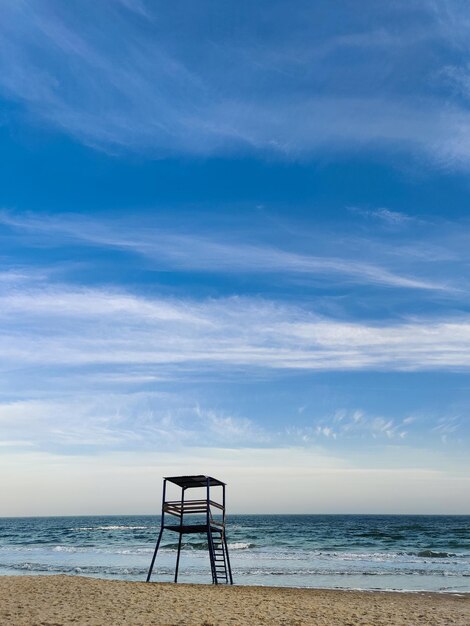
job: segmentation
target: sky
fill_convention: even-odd
[[[228,482],[228,511],[270,513],[470,513],[470,215],[470,8],[457,0],[398,0],[386,3],[324,0],[290,2],[111,0],[92,1],[1,0],[0,15],[0,515],[130,514],[158,512],[162,476],[208,473]]]

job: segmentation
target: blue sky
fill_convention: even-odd
[[[230,482],[234,511],[469,513],[470,240],[468,215],[470,158],[470,13],[465,3],[445,1],[377,3],[332,2],[180,2],[172,4],[139,0],[68,2],[22,0],[0,4],[0,262],[0,459],[4,514],[35,514],[153,512],[162,474],[210,472]],[[286,489],[286,500],[279,504],[279,489]]]

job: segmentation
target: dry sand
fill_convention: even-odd
[[[421,593],[359,592],[259,587],[166,584],[111,581],[72,576],[0,576],[0,625],[31,626],[58,626],[73,625],[114,626],[189,625],[193,626],[248,625],[293,625],[356,626],[394,625],[407,626],[447,625],[470,626],[470,595],[449,595]]]

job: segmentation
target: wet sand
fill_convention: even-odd
[[[384,626],[435,626],[441,625],[470,626],[470,595],[421,593],[366,592],[259,587],[170,584],[114,581],[62,575],[58,576],[0,576],[0,624],[19,626],[65,626],[70,625],[117,626],[158,626],[183,625],[198,626],[255,625]]]

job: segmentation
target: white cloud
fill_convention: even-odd
[[[443,14],[423,5],[413,13],[403,4],[399,38],[387,21],[387,12],[367,28],[334,32],[315,31],[316,11],[301,4],[284,17],[280,37],[260,43],[255,35],[231,31],[227,42],[215,35],[217,29],[207,32],[194,15],[195,26],[181,33],[171,19],[171,11],[159,10],[154,19],[151,7],[136,1],[122,0],[109,6],[98,3],[85,16],[62,7],[58,12],[51,3],[14,2],[3,10],[1,48],[5,62],[1,68],[0,83],[6,96],[24,105],[32,117],[68,133],[84,143],[111,152],[122,148],[165,153],[217,154],[249,149],[272,152],[289,157],[327,150],[384,148],[410,151],[447,164],[468,165],[470,153],[470,118],[465,108],[432,93],[419,75],[422,59],[428,60],[424,70],[437,75],[448,65],[436,52],[433,65],[428,50],[453,49],[456,36]],[[140,20],[129,20],[128,8],[153,25],[153,29],[143,28]],[[341,63],[342,55],[353,49],[357,54],[356,63]],[[404,87],[402,66],[417,76]],[[260,18],[257,6],[251,9],[249,23],[255,25]],[[353,17],[346,8],[338,12],[347,24]],[[186,44],[182,46],[168,34],[178,32]],[[290,24],[291,13],[304,18]],[[119,38],[121,47],[108,45]],[[313,29],[306,38],[306,23]],[[386,66],[386,81],[379,80]],[[201,12],[211,14],[210,7],[201,8]]]
[[[348,207],[350,211],[367,218],[372,218],[381,221],[390,226],[400,226],[419,223],[421,221],[405,213],[389,209],[385,207],[382,207],[374,209],[365,209],[358,207]]]
[[[129,10],[145,17],[149,17],[149,13],[146,7],[144,0],[116,0],[124,6]]]
[[[36,217],[31,215],[15,215],[3,210],[0,214],[0,223],[36,237],[36,243],[42,245],[65,245],[69,239],[98,246],[114,248],[137,254],[156,263],[160,268],[162,263],[175,271],[191,271],[200,270],[211,273],[239,274],[275,274],[285,279],[294,276],[315,280],[325,280],[332,277],[338,282],[408,289],[415,289],[453,293],[457,291],[452,285],[429,278],[422,278],[384,267],[376,262],[358,259],[342,240],[338,245],[345,249],[342,256],[300,254],[265,244],[228,243],[225,237],[211,238],[196,234],[189,235],[155,228],[138,228],[127,223],[113,224],[73,215]],[[363,247],[367,247],[368,242],[363,241]]]
[[[378,415],[371,415],[359,409],[353,410],[339,409],[333,415],[318,416],[311,418],[310,425],[287,429],[293,441],[314,442],[325,444],[327,440],[350,441],[370,441],[369,446],[374,439],[376,443],[383,443],[389,440],[403,440],[411,435],[419,438],[420,429],[414,429],[411,425],[416,419],[412,417],[400,418],[385,417]],[[427,423],[427,429],[433,431],[441,431],[439,425],[447,418],[428,416]],[[437,426],[433,426],[437,420]]]
[[[438,424],[432,429],[436,432],[446,437],[446,441],[449,435],[454,436],[462,427],[462,417],[458,415],[450,415],[450,416],[439,417]]]
[[[8,439],[0,442],[0,446],[30,445],[32,440],[39,449],[56,449],[74,451],[83,447],[99,449],[144,449],[164,450],[170,448],[177,449],[190,445],[211,446],[225,444],[250,447],[268,444],[273,439],[272,435],[249,419],[232,415],[195,404],[181,393],[175,394],[151,392],[129,393],[106,393],[102,391],[93,393],[59,394],[50,389],[47,399],[31,399],[0,403],[0,427]]]
[[[0,314],[4,331],[0,337],[4,367],[38,365],[80,367],[93,365],[138,366],[155,369],[183,364],[214,368],[254,367],[267,369],[330,370],[368,369],[397,370],[464,369],[470,366],[470,320],[465,316],[438,320],[416,318],[408,321],[371,323],[341,321],[317,315],[308,309],[275,303],[268,300],[236,297],[204,300],[150,298],[100,289],[54,288],[47,290],[13,291],[0,297]]]
[[[212,410],[203,409],[198,405],[195,406],[195,414],[199,420],[200,424],[199,428],[204,431],[203,438],[215,437],[220,441],[224,441],[233,445],[242,443],[249,445],[267,443],[272,440],[272,435],[267,432],[252,421],[246,418],[240,418],[231,416]]]

